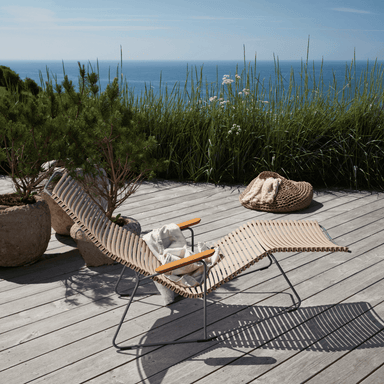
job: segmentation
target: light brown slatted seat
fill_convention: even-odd
[[[137,278],[137,283],[112,343],[119,349],[129,349],[139,346],[121,347],[116,345],[115,340],[140,281],[139,274],[156,281],[175,292],[187,298],[204,297],[204,315],[206,319],[206,294],[216,289],[233,278],[266,256],[270,259],[270,265],[259,270],[267,268],[275,262],[296,296],[300,306],[300,299],[284,272],[272,254],[274,252],[326,251],[324,252],[348,251],[348,248],[338,246],[328,238],[316,221],[250,221],[216,242],[215,246],[219,246],[221,251],[221,260],[211,268],[204,283],[197,287],[187,288],[176,284],[165,276],[164,272],[180,267],[184,263],[190,263],[200,261],[214,253],[208,251],[180,261],[173,266],[166,265],[162,266],[146,244],[140,237],[110,221],[105,214],[92,200],[76,181],[65,173],[52,191],[53,198],[81,228],[92,241],[105,255],[135,271]],[[185,222],[179,225],[182,230],[200,221]],[[205,322],[204,325],[204,338],[198,341],[207,341]],[[153,344],[154,345],[163,345],[169,342]]]
[[[145,276],[156,274],[156,268],[161,267],[160,263],[152,253],[147,245],[140,237],[108,220],[105,214],[92,200],[76,181],[66,174],[62,178],[57,184],[52,192],[52,197],[58,204],[81,228],[84,232],[91,240],[105,255],[122,264]],[[210,278],[207,287],[207,291],[210,292],[218,287],[222,284],[222,279],[226,281],[234,277],[240,272],[246,268],[245,265],[240,266],[232,264],[229,268],[223,268],[231,263],[226,260],[221,268],[216,268],[212,276],[217,274],[223,278],[219,281],[215,278]],[[192,288],[187,288],[176,284],[163,275],[153,276],[153,280],[157,281],[168,288],[185,297],[193,298],[202,297],[203,293],[200,287]],[[251,266],[257,259],[248,261],[247,266]],[[266,255],[266,252],[260,250],[260,258]]]

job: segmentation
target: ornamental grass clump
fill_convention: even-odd
[[[360,73],[356,70],[356,59],[346,65],[344,82],[339,85],[334,74],[331,83],[324,81],[322,61],[319,69],[310,64],[308,60],[301,62],[301,70],[298,74],[292,70],[288,76],[282,76],[279,60],[275,58],[275,75],[269,79],[262,79],[258,73],[256,58],[253,66],[245,62],[242,72],[237,66],[235,74],[226,74],[220,80],[217,70],[216,83],[204,82],[203,70],[192,69],[187,75],[187,80],[183,86],[175,84],[170,92],[165,86],[156,96],[150,88],[136,100],[127,92],[126,102],[137,116],[141,129],[154,136],[159,144],[155,152],[156,156],[167,158],[169,162],[162,177],[219,183],[248,183],[258,174],[264,171],[274,171],[289,179],[307,181],[318,187],[384,188],[384,108],[383,67],[376,62],[367,64],[367,68]]]

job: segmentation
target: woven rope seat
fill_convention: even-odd
[[[309,206],[312,200],[313,194],[313,188],[310,183],[303,181],[298,182],[287,179],[275,172],[266,171],[259,174],[247,187],[239,196],[240,201],[243,206],[249,209],[272,212],[290,212],[303,209]],[[254,184],[260,179],[265,180],[269,178],[280,179],[280,184],[278,188],[278,191],[272,203],[263,203],[252,201],[244,201],[244,197],[248,194]]]

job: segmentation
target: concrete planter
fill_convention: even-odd
[[[71,228],[70,233],[71,237],[75,240],[78,249],[85,262],[87,267],[95,267],[103,265],[109,265],[114,263],[114,260],[104,255],[92,242],[84,233],[80,228],[79,224],[74,224]],[[140,235],[141,231],[141,227],[138,221],[132,218],[124,216],[120,217],[124,219],[125,223],[123,227],[128,230]]]
[[[56,233],[60,235],[66,236],[70,236],[70,231],[72,226],[74,222],[67,214],[48,194],[43,191],[41,194],[42,198],[46,201],[50,209],[51,213],[51,224]],[[100,203],[104,210],[107,208],[107,201],[101,197],[97,197],[97,201]],[[43,164],[42,168],[46,170],[53,164],[57,161],[55,160],[48,162]],[[52,171],[59,171],[64,172],[65,168],[58,166]],[[109,183],[106,173],[103,169],[102,171],[105,178],[105,182]],[[101,178],[96,178],[93,182],[97,184],[101,183]],[[82,170],[78,168],[77,172],[82,175]],[[97,194],[96,190],[91,189],[91,193]],[[55,183],[51,184],[50,189],[53,190]]]
[[[37,260],[43,255],[47,248],[51,235],[51,221],[50,210],[47,203],[40,196],[35,196],[36,203],[19,206],[8,207],[6,206],[0,206],[0,267],[15,267],[31,263]]]
[[[74,222],[67,214],[49,195],[42,191],[41,195],[42,199],[48,204],[51,214],[51,227],[55,230],[57,234],[65,236],[70,236],[70,230]]]

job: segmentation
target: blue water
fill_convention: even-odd
[[[230,61],[125,61],[120,72],[120,61],[99,61],[100,86],[102,90],[116,77],[118,66],[120,75],[121,71],[131,90],[138,96],[147,88],[151,87],[157,93],[160,87],[160,75],[162,80],[162,90],[166,84],[169,91],[177,82],[183,87],[187,77],[187,69],[197,71],[200,77],[201,66],[203,69],[203,82],[216,83],[218,78],[220,84],[223,76],[230,74],[233,80],[237,66],[240,74],[244,68],[244,62]],[[64,78],[62,61],[6,61],[0,61],[0,65],[8,66],[18,74],[22,80],[28,77],[34,80],[40,85],[40,72],[44,82],[48,80],[47,70],[51,79],[60,83]],[[346,61],[325,61],[323,67],[323,78],[325,91],[332,82],[335,76],[339,91],[345,84],[345,78],[346,64],[351,65]],[[257,61],[255,77],[261,82],[265,79],[264,85],[268,87],[270,76],[274,82],[275,74],[275,66],[273,61]],[[294,70],[296,83],[300,82],[301,61],[280,61],[280,71],[285,80],[284,84],[288,87],[291,69]],[[64,61],[65,73],[74,84],[78,83],[79,70],[77,61]],[[363,71],[367,69],[367,61],[356,61],[356,71],[355,78],[357,81]],[[314,61],[315,79],[318,80],[321,62]],[[92,65],[94,71],[97,71],[97,62],[82,62],[86,68]],[[313,75],[313,63],[310,63],[309,74]],[[373,67],[374,62],[369,62],[369,70]],[[378,62],[379,66],[384,62]],[[253,68],[254,62],[250,62]]]

